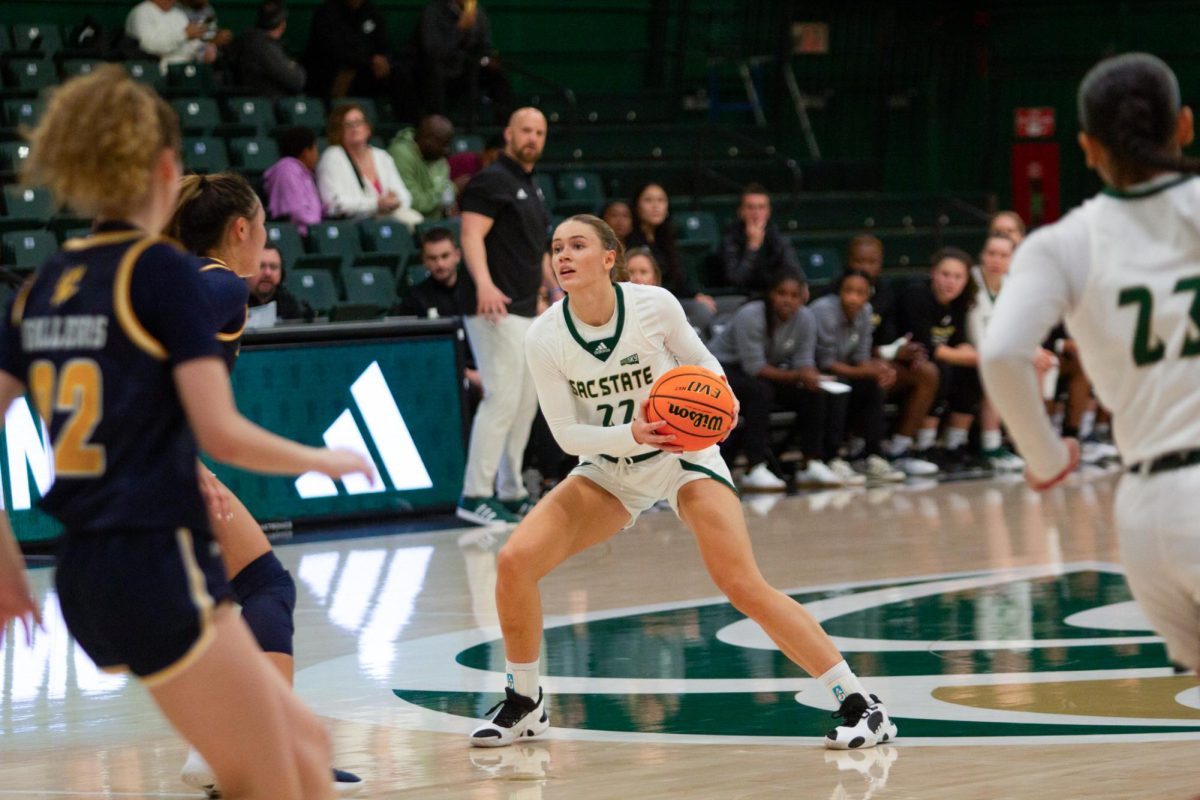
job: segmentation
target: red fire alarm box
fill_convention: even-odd
[[[1055,130],[1055,112],[1053,107],[1027,107],[1015,109],[1014,117],[1015,121],[1015,135],[1018,139],[1041,138],[1053,137]]]
[[[1060,201],[1060,171],[1059,144],[1047,142],[1023,142],[1012,145],[1012,189],[1013,207],[1031,228],[1057,220],[1061,214]]]

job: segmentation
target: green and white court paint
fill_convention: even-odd
[[[1098,561],[1047,567],[945,574],[804,588],[788,591],[822,622],[868,689],[882,696],[898,724],[903,744],[997,744],[1200,739],[1200,692],[1195,675],[1175,676],[1162,646],[1134,605],[1118,566]],[[555,739],[761,744],[813,741],[829,727],[833,701],[824,690],[782,655],[760,629],[720,598],[641,606],[547,619],[542,662]],[[319,713],[355,721],[465,734],[498,698],[504,682],[503,648],[498,629],[474,629],[393,643],[387,668],[363,669],[363,652],[307,668],[298,677],[298,687]]]

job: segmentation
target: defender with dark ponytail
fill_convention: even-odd
[[[1116,495],[1114,515],[1127,582],[1147,619],[1166,642],[1170,661],[1200,670],[1200,545],[1195,522],[1200,509],[1200,345],[1196,332],[1200,302],[1200,190],[1200,161],[1181,155],[1194,134],[1192,111],[1180,103],[1180,88],[1172,70],[1155,56],[1137,52],[1107,59],[1088,72],[1079,89],[1080,142],[1088,164],[1109,187],[1059,221],[1033,232],[1017,251],[979,352],[986,389],[1028,465],[1027,480],[1039,491],[1064,480],[1079,462],[1080,447],[1073,438],[1060,439],[1047,417],[1035,373],[1034,354],[1048,332],[1064,318],[1099,401],[1113,412],[1115,442],[1127,469]]]

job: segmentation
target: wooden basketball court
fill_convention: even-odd
[[[542,663],[554,727],[548,738],[505,750],[470,749],[464,736],[498,697],[504,667],[492,596],[495,552],[505,536],[465,528],[282,545],[277,551],[297,580],[297,691],[329,721],[340,765],[370,782],[360,797],[537,800],[611,798],[1194,798],[1199,792],[1200,692],[1194,675],[1177,676],[1131,600],[1121,575],[1110,510],[1117,474],[1077,474],[1065,487],[1039,497],[1012,480],[747,498],[745,506],[759,559],[769,580],[805,602],[821,618],[869,689],[883,695],[901,730],[897,743],[871,751],[832,753],[819,744],[833,704],[819,687],[782,658],[763,634],[718,597],[686,532],[670,511],[646,513],[635,528],[569,562],[542,584],[548,622]],[[47,623],[30,648],[17,632],[0,646],[0,798],[197,797],[177,780],[185,749],[134,681],[99,673],[68,638],[56,606],[49,569],[32,573]]]

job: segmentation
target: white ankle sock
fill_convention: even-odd
[[[945,437],[945,446],[947,450],[953,450],[963,445],[967,442],[969,433],[968,429],[951,427],[947,429]]]
[[[537,700],[539,689],[539,659],[532,662],[526,663],[506,662],[507,670],[507,685],[518,693],[533,700]]]
[[[842,660],[821,675],[818,679],[832,694],[836,702],[840,705],[849,694],[859,693],[869,703],[870,699],[857,678],[849,667],[846,661]]]
[[[891,454],[899,455],[908,451],[913,445],[913,441],[912,437],[895,434],[892,438],[888,449]]]
[[[981,433],[981,441],[982,449],[986,451],[992,451],[1000,449],[1002,445],[1002,436],[1000,430],[986,430]]]
[[[917,431],[915,450],[922,451],[930,449],[934,444],[936,440],[937,432],[936,428],[922,428]]]

